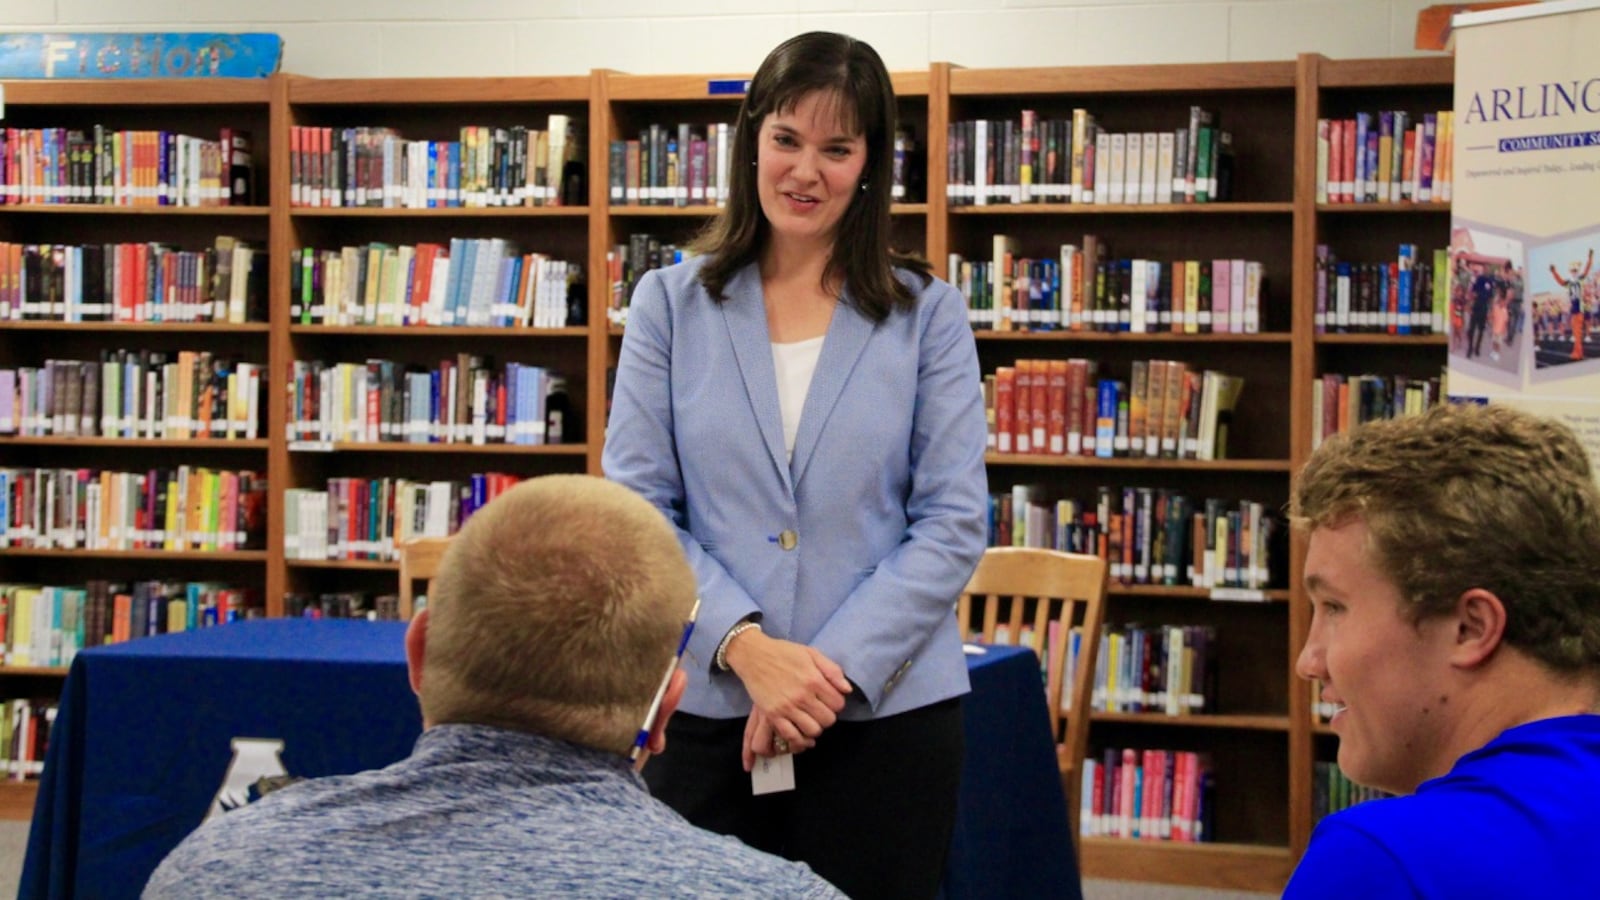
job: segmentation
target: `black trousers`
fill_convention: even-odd
[[[839,721],[823,733],[815,747],[794,756],[796,790],[752,797],[750,775],[743,770],[739,755],[746,719],[711,719],[678,713],[668,723],[666,753],[651,759],[643,772],[653,794],[701,828],[735,836],[755,848],[805,863],[854,900],[935,897],[940,884],[953,828],[964,748],[960,699],[955,698],[902,714],[868,722]]]

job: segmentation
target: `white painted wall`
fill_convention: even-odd
[[[0,31],[269,31],[284,37],[284,71],[319,77],[460,76],[586,74],[594,67],[637,73],[749,72],[780,40],[805,30],[840,30],[873,43],[891,69],[924,69],[931,60],[972,67],[1121,64],[1292,59],[1297,53],[1314,51],[1341,58],[1411,56],[1416,14],[1432,0],[671,0],[115,0],[0,0]]]

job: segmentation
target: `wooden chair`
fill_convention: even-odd
[[[451,538],[418,538],[403,544],[400,549],[400,567],[399,610],[402,620],[409,621],[414,613],[414,586],[416,581],[421,580],[431,583],[438,570],[440,562]]]
[[[1058,745],[1057,752],[1074,840],[1078,834],[1082,770],[1087,748],[1090,703],[1107,589],[1108,569],[1106,561],[1096,556],[1033,548],[1009,547],[987,549],[957,605],[964,636],[984,642],[1031,646],[1046,663],[1050,677],[1046,690],[1050,723]],[[1065,668],[1070,631],[1076,625],[1082,632],[1081,644],[1071,684],[1067,686],[1070,714],[1063,713],[1061,672]],[[1050,642],[1050,624],[1055,623],[1060,639]]]

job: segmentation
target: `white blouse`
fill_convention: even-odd
[[[822,348],[824,336],[790,343],[773,342],[772,347],[783,428],[784,443],[788,459],[792,462],[799,422],[809,388]]]

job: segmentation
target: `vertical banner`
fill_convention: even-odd
[[[1594,460],[1600,463],[1600,261],[1600,112],[1600,0],[1563,0],[1456,17],[1453,164],[1449,392],[1452,397],[1511,404],[1566,421],[1579,433]]]

